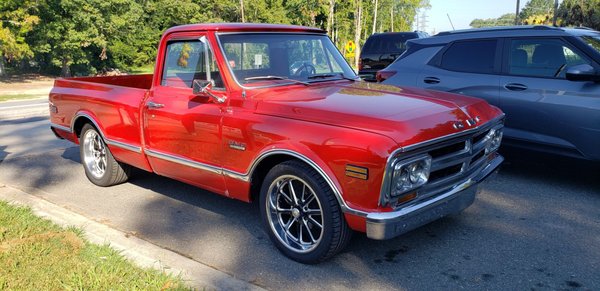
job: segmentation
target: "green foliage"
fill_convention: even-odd
[[[515,19],[515,14],[513,13],[509,13],[503,15],[498,18],[480,19],[474,19],[470,24],[471,27],[476,28],[488,27],[497,26],[507,26],[514,25]]]
[[[557,16],[561,18],[563,25],[572,26],[583,26],[591,28],[595,30],[600,30],[600,0],[587,0],[583,1],[577,0],[564,0],[561,4],[557,12]]]
[[[525,5],[519,14],[519,19],[524,20],[534,16],[545,15],[543,16],[549,15],[553,15],[554,11],[554,0],[531,0]]]
[[[0,0],[0,54],[5,58],[0,58],[0,74],[2,70],[2,60],[28,60],[46,73],[60,73],[64,76],[93,74],[113,67],[125,71],[147,66],[155,61],[158,42],[163,32],[170,27],[183,24],[207,22],[242,22],[242,3],[245,22],[307,25],[325,29],[331,24],[330,36],[341,50],[348,40],[358,41],[358,46],[362,45],[371,32],[398,31],[410,30],[418,9],[429,6],[429,0],[378,0],[377,8],[372,0]],[[372,17],[376,8],[378,12],[376,23]]]

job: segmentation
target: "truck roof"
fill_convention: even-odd
[[[233,32],[241,31],[246,32],[250,31],[265,32],[273,31],[274,32],[301,32],[324,33],[326,32],[319,28],[308,27],[295,25],[252,23],[201,23],[197,24],[192,24],[177,26],[168,29],[165,33],[169,33],[185,31],[203,31],[201,30],[210,31]]]

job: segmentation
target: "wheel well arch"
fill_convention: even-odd
[[[273,154],[266,157],[260,160],[253,168],[250,174],[250,201],[257,201],[259,197],[261,188],[265,178],[268,172],[275,166],[281,163],[292,160],[296,160],[301,162],[305,162],[298,158],[288,154],[281,153],[279,154]]]
[[[250,184],[250,200],[253,201],[259,197],[261,187],[265,177],[271,168],[280,163],[291,160],[296,160],[306,164],[315,170],[324,178],[336,197],[341,209],[345,212],[351,210],[343,199],[340,188],[336,183],[333,174],[328,174],[318,163],[306,156],[295,151],[279,149],[266,152],[259,157],[258,157],[249,172]]]
[[[72,127],[71,127],[74,134],[78,137],[80,137],[81,133],[82,130],[85,125],[86,124],[90,124],[99,131],[100,135],[104,138],[104,134],[103,133],[100,129],[98,125],[92,117],[87,114],[83,113],[78,113],[74,118],[72,123]]]

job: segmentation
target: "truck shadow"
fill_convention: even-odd
[[[452,288],[456,287],[489,288],[504,286],[508,282],[518,282],[525,271],[531,279],[532,286],[514,285],[522,287],[551,286],[564,289],[574,284],[590,287],[598,283],[592,280],[573,281],[557,274],[577,273],[588,274],[592,268],[587,263],[600,258],[600,254],[588,248],[588,241],[595,241],[593,233],[600,233],[600,224],[594,223],[600,204],[598,181],[592,177],[596,165],[567,160],[562,161],[555,166],[549,167],[544,156],[541,160],[517,158],[508,153],[507,162],[498,173],[480,186],[481,192],[474,204],[459,215],[444,218],[397,238],[385,241],[370,240],[357,232],[346,250],[330,260],[317,265],[303,265],[287,259],[273,246],[262,226],[257,204],[250,205],[205,191],[189,185],[138,170],[130,183],[160,195],[145,203],[136,222],[135,231],[143,238],[193,258],[243,280],[272,289],[282,289],[290,282],[297,282],[300,273],[303,280],[290,288],[298,290],[319,286],[355,289],[410,289],[423,287],[422,282],[431,282],[425,285],[432,288]],[[585,174],[569,171],[574,167],[586,170]],[[554,257],[551,264],[547,259],[548,255]]]

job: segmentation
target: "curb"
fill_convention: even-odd
[[[180,275],[188,286],[203,290],[266,290],[260,287],[235,278],[230,275],[166,249],[160,247],[149,242],[92,220],[40,198],[22,191],[0,183],[0,199],[13,204],[29,206],[36,215],[50,220],[63,227],[74,226],[82,229],[90,242],[97,244],[108,244],[134,263],[142,267],[156,269],[176,276]]]

